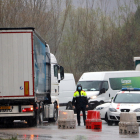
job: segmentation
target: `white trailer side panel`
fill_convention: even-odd
[[[32,96],[33,94],[33,87],[32,68],[33,68],[32,63],[32,35],[30,31],[30,33],[24,32],[8,32],[2,33],[4,32],[0,33],[0,97],[20,97],[24,96],[24,82],[27,81],[29,82],[29,95],[27,96]]]

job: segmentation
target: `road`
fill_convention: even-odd
[[[81,126],[76,126],[76,129],[58,129],[57,125],[57,121],[56,123],[52,123],[44,122],[43,124],[36,127],[28,127],[28,125],[24,122],[18,122],[14,123],[14,126],[6,127],[8,126],[1,126],[0,129],[0,138],[6,138],[17,137],[18,140],[94,140],[92,139],[99,140],[117,140],[127,138],[127,140],[132,139],[132,138],[139,139],[140,138],[140,134],[125,135],[119,134],[119,127],[118,125],[108,126],[106,122],[104,121],[102,121],[102,130],[98,130],[86,129],[84,125],[82,119],[82,115],[81,118]],[[75,117],[76,119],[76,114]]]

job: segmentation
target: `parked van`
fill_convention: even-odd
[[[72,101],[73,95],[76,90],[76,86],[74,77],[72,73],[64,73],[64,78],[59,84],[59,106],[66,106],[66,109],[72,109]]]
[[[87,94],[87,96],[89,100],[89,109],[94,109],[96,106],[105,102],[110,102],[112,97],[114,97],[117,92],[123,88],[140,88],[140,71],[110,71],[106,72],[89,72],[83,73],[83,74],[77,83],[82,85],[83,89]]]

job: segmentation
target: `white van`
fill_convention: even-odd
[[[83,89],[87,94],[87,96],[89,100],[89,108],[87,109],[94,109],[96,106],[105,102],[110,102],[112,97],[114,97],[117,92],[123,88],[140,88],[140,71],[110,71],[106,72],[91,72],[83,73],[83,74],[77,83],[82,85]]]
[[[73,95],[76,90],[76,86],[74,77],[72,73],[64,73],[64,78],[59,84],[59,106],[66,106],[66,109],[72,109],[72,101]]]

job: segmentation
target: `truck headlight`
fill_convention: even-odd
[[[105,107],[97,107],[96,110],[101,110]]]
[[[112,112],[116,112],[118,111],[114,108],[109,108],[109,111]]]
[[[90,99],[94,99],[98,97],[96,96],[91,96]]]
[[[140,112],[140,108],[138,108],[133,111],[135,112]]]

